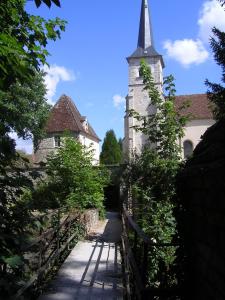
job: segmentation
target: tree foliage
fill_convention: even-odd
[[[1,215],[0,226],[0,295],[5,299],[9,299],[9,294],[14,291],[23,276],[23,267],[22,263],[24,259],[21,254],[21,250],[29,235],[29,229],[33,225],[28,191],[33,189],[33,184],[32,177],[28,173],[24,174],[24,159],[21,164],[16,160],[21,159],[15,149],[15,140],[9,135],[13,132],[25,139],[32,136],[36,139],[40,138],[45,121],[48,114],[49,108],[45,98],[46,89],[43,80],[43,73],[39,71],[41,66],[46,63],[46,59],[48,54],[46,47],[49,40],[55,40],[60,37],[60,33],[65,27],[65,22],[57,18],[54,20],[46,20],[43,18],[29,14],[25,10],[25,0],[0,0],[0,47],[0,211]],[[23,164],[23,171],[18,168]]]
[[[181,149],[178,142],[183,135],[183,129],[186,119],[180,112],[176,112],[174,104],[175,96],[175,87],[172,75],[164,79],[164,87],[165,95],[161,95],[156,86],[152,77],[150,69],[144,61],[141,61],[140,74],[143,78],[143,82],[151,100],[151,103],[155,108],[156,113],[144,116],[133,110],[128,113],[138,121],[135,129],[145,134],[148,142],[140,155],[135,154],[129,163],[127,170],[126,182],[133,199],[133,213],[136,220],[141,227],[150,237],[155,243],[172,243],[176,232],[176,221],[174,215],[175,204],[173,200],[175,192],[175,179],[180,166],[180,159]],[[176,247],[171,246],[166,248],[156,248],[149,259],[150,268],[149,273],[150,284],[154,286],[162,283],[163,274],[167,274],[167,281],[163,283],[166,285],[175,283],[175,278],[172,273],[172,269],[175,259]]]
[[[222,84],[212,83],[208,80],[206,80],[206,85],[207,85],[209,89],[207,93],[210,100],[213,104],[213,111],[214,115],[217,120],[225,118],[225,88]],[[210,44],[212,49],[214,53],[214,57],[218,65],[221,66],[222,70],[222,83],[225,83],[225,32],[221,32],[221,31],[215,28],[212,29],[214,35],[215,36],[211,38]]]
[[[27,81],[22,84],[17,81],[9,86],[8,91],[4,92],[0,90],[0,109],[1,113],[0,116],[1,124],[4,124],[3,132],[11,131],[17,133],[18,137],[25,139],[34,138],[34,142],[38,140],[42,137],[43,133],[43,129],[48,116],[49,112],[51,106],[47,104],[46,95],[46,88],[44,82],[44,73],[35,71],[34,75],[31,80]]]
[[[35,0],[36,6],[38,7],[43,3],[45,4],[50,8],[53,2],[56,6],[60,7],[60,1],[58,0]]]
[[[0,41],[1,49],[0,53],[1,57],[0,66],[0,89],[8,89],[9,85],[18,81],[22,84],[25,80],[33,75],[34,69],[39,70],[41,64],[46,64],[46,58],[49,54],[46,48],[48,40],[55,40],[60,37],[60,32],[65,29],[65,22],[57,18],[53,20],[46,20],[41,17],[28,14],[24,9],[25,1],[23,0],[2,0],[0,4],[0,21],[1,25],[0,32]]]
[[[175,110],[174,102],[175,100],[175,90],[174,79],[172,75],[169,76],[164,79],[164,89],[167,95],[161,95],[159,91],[156,87],[150,70],[146,64],[145,61],[141,61],[140,74],[143,78],[143,82],[145,86],[144,89],[148,91],[149,97],[151,100],[151,105],[155,106],[156,113],[144,116],[140,114],[134,110],[130,110],[129,115],[134,117],[138,121],[138,125],[132,127],[145,134],[149,144],[154,145],[154,151],[162,158],[169,159],[174,157],[177,158],[180,154],[180,147],[177,141],[182,137],[183,133],[183,127],[186,121],[186,117],[185,117],[180,113]],[[180,107],[181,111],[184,107]]]
[[[4,176],[0,176],[0,213],[1,217],[0,224],[0,292],[2,299],[9,299],[9,295],[12,295],[16,290],[20,281],[24,276],[24,267],[25,257],[22,255],[24,247],[28,244],[30,235],[29,234],[31,228],[35,226],[31,212],[31,204],[27,195],[27,190],[33,190],[32,172],[22,169],[14,167],[10,169],[5,170]],[[15,163],[18,164],[18,158]]]
[[[40,70],[40,66],[46,63],[46,59],[49,53],[46,49],[48,40],[55,40],[60,37],[60,32],[65,29],[65,22],[57,18],[53,20],[46,20],[38,16],[28,14],[25,10],[25,0],[2,0],[0,3],[0,21],[1,25],[0,32],[0,106],[0,125],[0,158],[8,158],[15,153],[15,142],[10,138],[9,134],[13,129],[19,136],[26,137],[30,134],[34,134],[37,129],[40,125],[40,118],[46,107],[43,100],[41,106],[40,97],[31,97],[31,95],[23,102],[22,98],[17,102],[18,98],[13,88],[19,89],[22,94],[22,89],[26,89],[30,88],[30,95],[31,89],[34,85],[35,78]],[[43,81],[40,74],[39,78],[42,83]]]
[[[121,162],[122,156],[122,152],[121,147],[119,142],[117,141],[116,136],[113,130],[110,130],[106,132],[106,134],[102,147],[102,151],[100,155],[100,162],[103,164],[117,164]]]
[[[108,182],[108,178],[107,173],[104,168],[97,167],[92,165],[93,158],[93,154],[91,150],[82,145],[72,137],[65,137],[63,142],[64,144],[59,150],[59,151],[48,158],[46,169],[47,176],[38,187],[34,195],[38,207],[40,207],[42,203],[45,208],[54,208],[64,206],[80,209],[94,208],[98,208],[103,216],[104,210],[103,205],[104,195],[103,188]]]

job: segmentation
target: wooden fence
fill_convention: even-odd
[[[45,231],[40,233],[40,235],[31,242],[28,247],[24,248],[24,255],[28,262],[29,262],[26,267],[26,273],[30,273],[31,275],[30,279],[21,287],[13,298],[14,299],[20,299],[22,295],[24,295],[28,289],[38,284],[55,264],[57,264],[60,258],[70,246],[71,242],[78,237],[78,231],[85,231],[80,222],[80,213],[66,214],[68,215],[61,214],[61,210],[57,210],[50,214],[45,216],[48,219],[49,225]]]
[[[153,288],[149,286],[148,277],[149,267],[149,256],[154,247],[165,247],[178,246],[174,244],[164,243],[156,243],[151,240],[141,229],[134,221],[128,211],[123,206],[122,217],[123,234],[122,237],[122,247],[124,263],[125,275],[125,285],[127,289],[127,300],[141,299],[180,299],[181,294],[181,290],[177,287],[172,288]],[[129,237],[132,236],[132,239]]]

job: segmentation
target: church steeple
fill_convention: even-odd
[[[144,57],[148,57],[159,56],[163,67],[164,67],[164,63],[161,55],[155,50],[153,38],[153,33],[150,14],[149,9],[148,0],[142,0],[141,11],[139,27],[139,32],[137,48],[134,52],[129,58],[128,56],[128,60],[133,57],[139,58]]]
[[[148,1],[146,0],[142,0],[141,14],[140,18],[139,31],[138,43],[137,47],[139,47],[143,49],[147,49],[149,47],[154,46],[153,41],[153,36],[151,22],[148,5]]]
[[[140,62],[143,58],[151,70],[151,72],[155,85],[161,95],[163,92],[163,70],[164,64],[162,56],[156,52],[153,40],[152,28],[148,2],[148,0],[141,0],[141,13],[139,27],[139,31],[137,47],[133,54],[127,58],[129,66],[128,94],[126,98],[126,110],[124,127],[125,131],[125,136],[123,144],[123,150],[127,157],[131,158],[133,153],[141,153],[143,146],[147,143],[148,139],[142,132],[135,130],[135,127],[141,125],[139,121],[135,117],[131,116],[129,112],[133,110],[141,115],[147,117],[155,113],[156,109],[152,102],[148,93],[144,88],[143,78],[140,75]]]

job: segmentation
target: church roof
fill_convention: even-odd
[[[164,68],[164,64],[162,56],[155,50],[153,36],[150,13],[149,14],[148,0],[142,0],[142,4],[141,11],[139,29],[139,34],[138,39],[137,48],[133,53],[128,59],[133,57],[136,58],[142,57],[159,56],[161,57],[161,61]]]
[[[193,94],[191,95],[186,95],[176,96],[175,102],[175,106],[177,109],[183,105],[186,101],[191,105],[183,110],[182,110],[181,114],[184,115],[191,114],[191,118],[192,120],[201,119],[213,119],[213,116],[212,111],[210,108],[211,103],[210,102],[207,97],[207,94]]]
[[[72,132],[81,133],[97,141],[101,141],[97,135],[94,130],[88,122],[86,129],[82,124],[86,119],[86,117],[82,116],[73,102],[71,98],[65,95],[62,95],[54,106],[51,112],[48,120],[46,126],[46,133],[60,133],[64,132],[68,130]]]

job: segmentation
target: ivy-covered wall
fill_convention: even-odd
[[[187,163],[184,169],[179,176],[178,181],[178,195],[183,207],[179,225],[184,242],[185,250],[187,256],[186,267],[186,286],[185,299],[202,300],[214,299],[219,300],[225,299],[225,199],[225,121],[223,120],[218,122],[210,128],[205,133],[202,140],[195,150],[193,156]]]

